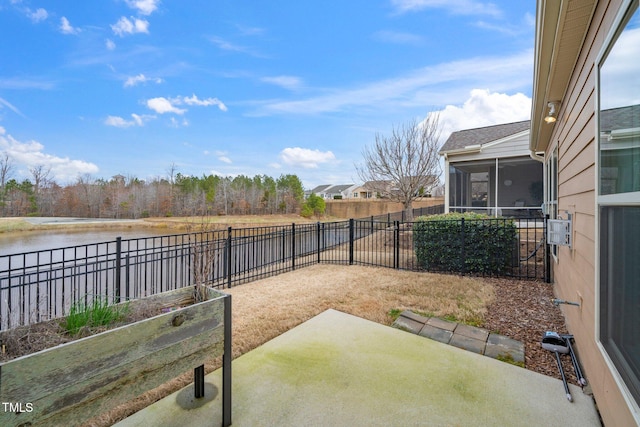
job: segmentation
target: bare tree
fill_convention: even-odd
[[[441,170],[438,151],[438,145],[440,133],[439,119],[437,113],[430,113],[423,121],[413,120],[399,126],[394,126],[390,137],[376,134],[374,147],[366,147],[363,151],[364,163],[355,167],[360,178],[371,190],[388,199],[402,203],[403,208],[406,212],[406,220],[413,220],[412,205],[414,200],[438,185]]]
[[[37,195],[42,187],[45,187],[49,182],[49,176],[51,171],[51,167],[46,167],[46,169],[44,165],[38,165],[28,169],[33,177],[34,181],[34,193]]]
[[[0,188],[2,191],[5,187],[6,183],[11,177],[13,170],[14,166],[12,160],[7,152],[3,152],[0,156]]]

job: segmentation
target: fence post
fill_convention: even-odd
[[[317,263],[319,264],[321,261],[321,224],[318,220],[316,230],[317,228]]]
[[[121,263],[122,247],[121,249],[122,242],[122,238],[117,236],[116,241],[116,245],[115,276],[114,302],[117,303],[121,302],[120,299],[121,271]]]
[[[292,223],[291,232],[291,254],[292,266],[292,270],[295,270],[295,263],[296,257],[295,248],[296,250],[295,241],[295,223]]]
[[[225,254],[225,262],[227,277],[227,288],[232,288],[232,231],[232,227],[228,226],[228,234],[226,243]]]
[[[463,276],[466,272],[466,264],[465,259],[466,261],[465,240],[465,221],[464,217],[462,218],[461,219],[461,252],[461,271]]]
[[[399,221],[395,221],[394,228],[394,243],[393,247],[394,253],[394,260],[393,264],[395,269],[399,269],[399,258],[400,252],[399,248],[400,244],[400,223]]]
[[[127,253],[125,260],[125,300],[128,301],[131,299],[130,290],[130,257]]]
[[[545,283],[551,283],[551,275],[550,248],[547,241],[547,233],[548,221],[550,217],[549,214],[545,214],[543,222],[543,228],[544,250],[544,259],[545,279]]]
[[[282,260],[281,260],[284,264],[286,261],[286,230],[284,226],[282,228],[282,245],[281,243]]]
[[[349,222],[349,265],[353,265],[354,257],[354,219],[350,219]]]

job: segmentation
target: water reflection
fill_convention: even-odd
[[[143,227],[138,228],[132,227],[122,228],[124,229],[112,228],[106,229],[102,228],[77,230],[54,230],[13,232],[0,234],[0,255],[6,255],[10,254],[67,247],[101,242],[114,241],[118,237],[125,239],[130,239],[175,234],[175,231],[167,229],[158,229]]]

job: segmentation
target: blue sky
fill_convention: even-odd
[[[529,119],[531,104],[535,1],[427,0],[278,0],[267,2],[240,0],[179,1],[175,0],[101,0],[82,2],[67,0],[0,0],[0,152],[12,158],[14,179],[30,178],[29,169],[39,166],[51,168],[50,177],[60,184],[72,183],[81,175],[108,179],[117,174],[145,179],[167,176],[171,163],[184,175],[216,174],[220,176],[297,174],[307,189],[322,184],[360,183],[353,164],[361,162],[363,148],[374,143],[376,133],[388,134],[393,126],[439,111],[444,141],[451,131]]]

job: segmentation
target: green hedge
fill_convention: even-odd
[[[417,218],[413,228],[414,247],[419,267],[428,270],[467,273],[491,274],[501,275],[507,273],[513,267],[517,265],[519,255],[518,250],[518,236],[516,224],[513,219],[495,218],[482,214],[468,212],[436,215]]]

